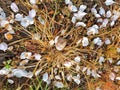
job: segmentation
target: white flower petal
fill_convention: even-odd
[[[5,67],[0,70],[0,75],[6,75],[12,70],[10,69],[6,69]]]
[[[91,75],[91,71],[89,67],[87,70],[87,75]]]
[[[71,23],[75,23],[76,22],[76,18],[77,17],[73,16],[71,21],[73,22]]]
[[[13,2],[13,4],[12,2],[10,6],[11,8],[15,13],[19,11],[19,9],[17,5],[15,5],[17,4]]]
[[[116,80],[120,80],[120,77],[116,77]]]
[[[63,64],[63,65],[68,68],[70,68],[72,66],[72,62],[68,62],[68,61]]]
[[[111,44],[111,42],[109,38],[106,38],[105,43],[107,45]]]
[[[93,14],[97,14],[97,10],[93,7],[91,10],[91,11]]]
[[[81,82],[79,77],[75,76],[73,76],[72,79],[73,79],[75,83],[79,85],[80,83]]]
[[[8,83],[13,84],[15,82],[11,79],[7,79]]]
[[[113,15],[112,14],[110,10],[109,9],[106,13],[106,17],[109,18]]]
[[[67,74],[66,78],[67,78],[68,81],[72,81],[72,75],[71,74]]]
[[[108,60],[110,63],[111,65],[113,63],[113,59],[111,58],[108,59]]]
[[[65,4],[73,5],[71,4],[73,3],[69,0],[65,0]]]
[[[83,12],[84,12],[84,10],[88,7],[85,5],[80,5],[79,10]]]
[[[25,16],[25,18],[22,18],[21,23],[22,26],[26,28],[30,25],[33,24],[34,24],[34,19],[29,16]]]
[[[99,22],[103,22],[103,20],[104,19],[100,18],[96,21]]]
[[[112,21],[110,24],[111,27],[115,25],[115,21]]]
[[[87,36],[88,35],[94,34],[92,35],[97,34],[98,34],[98,28],[100,28],[96,25],[92,25],[94,26],[88,28],[87,32]]]
[[[48,73],[47,72],[43,74],[42,80],[45,82],[49,79],[48,77]]]
[[[25,59],[27,60],[22,60],[19,65],[22,66],[26,65],[27,63],[28,65],[29,60]]]
[[[15,69],[13,70],[12,71],[13,75],[19,78],[27,76],[27,74],[28,72],[24,70],[20,69]]]
[[[22,52],[20,56],[21,59],[31,59],[31,57],[32,53],[30,52]]]
[[[8,30],[10,34],[15,34],[15,32],[12,27],[13,26],[9,24],[6,29]]]
[[[101,28],[106,27],[109,21],[108,19],[104,19],[101,26],[99,27]]]
[[[95,44],[99,46],[101,46],[103,42],[102,41],[99,37],[98,37],[94,39],[93,42]]]
[[[100,18],[101,16],[98,14],[94,14],[96,18]]]
[[[35,9],[33,9],[29,11],[29,15],[32,19],[33,18],[36,16],[36,12]]]
[[[113,82],[115,78],[116,77],[114,73],[111,72],[109,75],[109,77]]]
[[[82,46],[88,46],[89,44],[88,38],[87,37],[83,37],[82,42]]]
[[[78,13],[74,13],[74,17],[76,17],[76,19],[81,20],[82,20],[82,19],[87,13],[80,11],[76,12]]]
[[[105,16],[105,9],[102,7],[100,7],[100,9],[99,14]]]
[[[3,20],[0,22],[0,26],[3,27],[7,26],[9,23],[7,20]]]
[[[61,80],[61,78],[58,74],[57,76],[56,74],[55,79],[60,80]]]
[[[76,27],[83,26],[81,27],[86,27],[86,24],[83,22],[77,22],[76,25]]]
[[[120,48],[117,48],[117,52],[120,53]]]
[[[32,4],[36,4],[37,1],[35,0],[30,0],[31,5]]]
[[[71,12],[77,12],[78,11],[76,6],[72,5],[70,5],[68,6]]]
[[[112,5],[114,3],[116,3],[112,0],[106,0],[105,3],[107,6]]]
[[[85,72],[87,69],[87,67],[83,67],[82,72]]]
[[[117,65],[120,65],[120,59],[117,63]]]
[[[34,54],[35,60],[40,60],[42,56],[39,54],[36,53]]]
[[[64,49],[67,43],[67,40],[62,37],[57,36],[57,38],[56,36],[54,42],[55,40],[55,46],[58,51],[60,51]]]
[[[101,66],[104,61],[105,63],[105,60],[103,56],[102,55],[99,59],[99,61],[98,61]]]
[[[96,89],[94,90],[103,90],[99,88],[101,87],[96,87]]]
[[[55,42],[53,41],[55,40],[50,40],[49,42],[50,46],[53,46]]]
[[[4,51],[4,52],[8,49],[8,45],[4,42],[0,43],[0,50]]]
[[[58,88],[63,88],[64,87],[63,83],[58,81],[54,81],[54,86],[56,86]]]
[[[15,20],[17,21],[21,21],[23,18],[23,14],[19,14],[19,13],[15,15]]]
[[[76,56],[74,59],[75,61],[79,63],[81,60],[80,56]]]
[[[78,64],[75,69],[78,73],[80,70],[80,66]]]

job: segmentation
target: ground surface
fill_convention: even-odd
[[[105,5],[105,0],[71,0],[74,6],[78,8],[82,5],[86,5],[87,7],[83,12],[88,13],[81,18],[80,16],[73,24],[72,20],[73,16],[79,11],[74,12],[74,8],[72,8],[71,4],[69,5],[63,0],[43,0],[42,2],[39,0],[34,5],[27,0],[0,0],[0,6],[3,10],[6,15],[6,19],[2,19],[8,21],[9,21],[9,24],[5,24],[4,28],[3,25],[1,17],[0,18],[0,23],[2,23],[0,27],[0,45],[3,41],[9,46],[5,51],[0,48],[0,89],[3,90],[120,90],[120,4],[119,0],[114,1],[118,3],[110,4],[109,6]],[[29,25],[25,28],[25,24],[31,22],[26,20],[22,26],[21,21],[16,21],[14,16],[19,13],[24,15],[25,18],[28,14],[33,8],[36,12],[36,16],[32,18],[34,23]],[[91,11],[95,4],[98,4],[95,8],[99,14],[100,7],[104,7],[105,13],[110,10],[112,14],[108,19],[106,16],[96,17],[94,15]],[[15,12],[12,10],[10,6],[13,1],[19,7],[19,11]],[[8,29],[8,26],[11,25],[15,33],[12,35]],[[75,23],[80,22],[84,22],[85,26],[83,24],[79,26]],[[20,73],[27,73],[27,75],[19,77]],[[92,27],[93,25],[97,25],[99,28],[98,30]],[[115,21],[115,23],[112,27],[110,23],[113,21]],[[4,35],[9,32],[11,36],[6,36]],[[98,19],[102,19],[102,22],[97,22]],[[91,26],[93,31],[88,32]],[[103,23],[107,18],[108,23]],[[112,19],[117,17],[117,21]],[[30,73],[33,77],[28,77]],[[10,23],[11,20],[15,21],[13,23]],[[76,17],[80,15],[79,13]],[[97,40],[95,44],[95,39]],[[3,68],[8,68],[4,70]],[[36,71],[38,73],[36,76]],[[2,48],[4,48],[5,44]],[[48,85],[45,83],[49,83]]]

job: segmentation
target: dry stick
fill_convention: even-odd
[[[7,45],[12,45],[22,41],[25,40],[29,39],[27,38],[22,38],[24,39],[17,40],[10,43]]]

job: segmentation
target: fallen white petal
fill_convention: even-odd
[[[105,16],[105,9],[102,7],[100,7],[100,9],[99,14]]]
[[[30,52],[22,52],[20,56],[21,59],[30,59],[32,55],[32,53]]]
[[[29,15],[32,19],[33,18],[36,16],[36,12],[35,9],[33,9],[29,11]]]
[[[109,18],[110,18],[112,14],[110,10],[109,9],[106,13],[106,17]]]
[[[120,48],[117,48],[117,52],[120,53]]]
[[[110,24],[111,27],[115,25],[115,21],[112,21]]]
[[[5,67],[0,70],[0,75],[6,75],[12,70],[10,69],[6,69]]]
[[[53,39],[49,41],[50,46],[53,46],[55,42],[54,41]]]
[[[73,22],[71,23],[75,23],[76,22],[76,18],[77,17],[73,16],[71,21]]]
[[[19,9],[17,5],[15,5],[17,4],[13,2],[13,4],[12,2],[10,6],[11,8],[15,13],[19,11]]]
[[[91,71],[89,67],[87,70],[87,75],[91,75]]]
[[[85,5],[80,5],[79,10],[83,12],[84,12],[84,10],[88,7]]]
[[[56,86],[58,88],[63,88],[64,87],[63,83],[58,81],[54,81],[54,86]]]
[[[85,72],[87,69],[87,67],[83,67],[82,72]]]
[[[19,14],[19,13],[15,15],[15,20],[17,21],[21,21],[23,17],[23,14]]]
[[[27,76],[27,72],[28,73],[26,70],[18,69],[14,69],[12,72],[14,76],[18,77],[19,78]]]
[[[82,20],[82,19],[87,13],[80,11],[76,12],[78,13],[74,13],[74,17],[76,17],[76,19],[81,20]]]
[[[117,65],[120,65],[120,59],[117,63]]]
[[[58,74],[57,76],[56,74],[55,79],[60,80],[61,80],[61,78]]]
[[[105,43],[107,45],[111,44],[111,42],[109,38],[106,38]]]
[[[66,78],[67,78],[68,81],[72,81],[72,75],[71,74],[67,74]]]
[[[36,4],[36,0],[30,0],[31,5],[32,4]]]
[[[77,61],[79,63],[81,60],[80,56],[76,56],[74,59],[76,63]]]
[[[120,80],[120,77],[116,77],[116,80]]]
[[[103,42],[102,41],[99,37],[98,37],[94,39],[93,42],[95,44],[99,46],[101,46]]]
[[[4,52],[8,49],[8,45],[4,42],[0,43],[0,50],[4,51]]]
[[[22,60],[19,65],[22,66],[26,65],[27,63],[28,65],[29,60],[25,59],[27,60]]]
[[[94,90],[103,90],[99,88],[101,87],[96,87],[96,89]]]
[[[112,0],[106,0],[105,3],[107,6],[112,5],[114,3],[116,3]]]
[[[80,70],[80,66],[78,64],[75,69],[78,73]]]
[[[98,61],[101,66],[104,61],[105,63],[105,60],[103,56],[102,55],[99,59],[99,61]]]
[[[77,7],[73,5],[69,5],[68,8],[69,8],[71,12],[77,12]]]
[[[56,36],[54,42],[55,40],[55,46],[58,51],[60,51],[64,49],[67,43],[67,40],[62,37],[57,36],[57,38]]]
[[[82,42],[82,46],[84,46],[84,47],[89,45],[89,42],[87,37],[83,37]]]
[[[67,4],[72,5],[72,4],[71,0],[65,0],[65,4]]]
[[[115,78],[116,77],[114,73],[111,73],[110,72],[109,77],[113,82]]]
[[[11,79],[7,79],[8,83],[13,84],[15,82]]]
[[[39,54],[36,53],[34,54],[35,60],[40,60],[42,56]]]
[[[70,68],[72,66],[72,62],[68,62],[68,61],[63,64],[63,65],[68,68]]]
[[[77,22],[76,25],[76,27],[83,26],[81,27],[86,27],[86,24],[83,22]]]
[[[0,24],[1,27],[5,27],[10,23],[6,20],[2,20],[0,23]]]
[[[81,82],[79,77],[75,76],[73,76],[72,79],[73,79],[75,83],[79,85],[80,83]]]
[[[43,74],[42,80],[46,82],[48,79],[48,73],[47,72]]]

